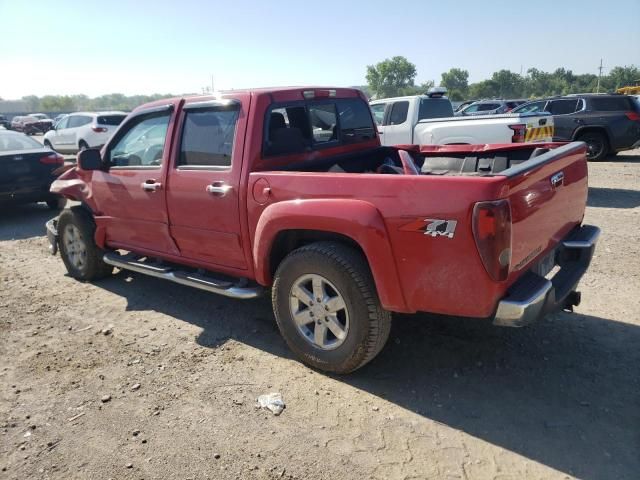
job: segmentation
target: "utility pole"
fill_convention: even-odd
[[[214,77],[212,73],[211,78],[211,92],[213,93],[215,91],[214,86]]]
[[[599,73],[597,84],[597,88],[596,93],[599,93],[601,77],[602,75],[603,65],[602,60],[601,58],[599,69],[598,67]]]

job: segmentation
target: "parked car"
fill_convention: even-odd
[[[33,117],[27,116],[14,116],[11,122],[11,129],[20,132],[24,133],[28,135],[33,135],[41,132],[38,123],[38,119]]]
[[[45,145],[57,151],[64,153],[74,153],[87,148],[99,147],[105,144],[127,115],[126,112],[114,111],[112,112],[84,112],[72,113],[62,118],[54,125],[53,129],[45,134],[44,141]]]
[[[44,133],[51,129],[54,121],[45,114],[41,113],[32,113],[27,116],[35,118],[38,120],[37,125],[41,133]]]
[[[0,128],[5,128],[3,129],[10,130],[11,128],[11,122],[8,121],[4,115],[0,115]]]
[[[508,113],[518,106],[526,102],[526,100],[520,99],[521,100],[516,99],[512,100],[487,100],[477,101],[457,110],[456,115],[464,116],[487,115]]]
[[[443,88],[433,88],[425,95],[398,97],[374,100],[370,102],[370,106],[373,113],[375,122],[379,127],[389,125],[395,125],[400,124],[402,119],[406,119],[409,114],[409,109],[411,103],[417,107],[412,110],[410,117],[419,120],[437,118],[447,118],[453,116],[453,110],[451,102],[445,95],[447,90]],[[386,128],[379,128],[379,132],[384,132]]]
[[[55,118],[54,116],[53,123],[54,125],[58,123],[61,119],[67,116],[69,114],[58,114]]]
[[[476,100],[470,100],[468,101],[460,102],[454,110],[454,113],[458,112],[470,105],[478,101]]]
[[[62,208],[65,202],[64,198],[49,191],[51,184],[56,177],[56,170],[62,166],[64,161],[62,156],[44,147],[37,141],[22,133],[12,131],[0,130],[0,205],[19,203],[44,202],[52,209]]]
[[[553,134],[553,117],[545,113],[540,114],[484,116],[453,117],[448,98],[428,99],[422,96],[413,96],[379,100],[370,103],[378,128],[382,145],[433,144],[441,145],[454,144],[517,143],[522,142],[551,142]],[[441,119],[434,113],[441,113]]]
[[[573,307],[581,297],[574,291],[592,256],[599,229],[581,224],[588,194],[585,144],[547,145],[412,147],[407,150],[381,146],[366,97],[357,89],[312,87],[232,91],[218,97],[191,97],[163,100],[136,108],[102,149],[87,149],[78,154],[78,166],[64,173],[52,186],[52,191],[81,202],[46,224],[53,254],[59,249],[69,275],[85,282],[110,275],[115,266],[239,299],[254,298],[270,287],[276,323],[289,346],[301,360],[321,370],[344,373],[355,370],[377,356],[388,338],[392,313],[424,311],[473,317],[492,317],[497,325],[517,326],[536,320],[552,310]],[[446,173],[420,175],[418,169],[444,162],[450,167]],[[557,263],[560,272],[547,280]]]
[[[555,127],[554,141],[569,141],[580,140],[588,144],[588,159],[596,161],[603,159],[609,154],[640,147],[640,109],[637,103],[629,96],[617,94],[597,95],[593,94],[580,94],[561,97],[556,97],[532,101],[515,109],[514,113],[527,113],[548,112],[553,115]]]

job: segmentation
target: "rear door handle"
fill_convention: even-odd
[[[146,191],[154,192],[161,188],[162,184],[158,182],[155,181],[155,179],[150,179],[148,180],[147,180],[141,184],[141,188]]]
[[[234,188],[230,185],[226,184],[223,182],[215,182],[206,186],[206,192],[211,194],[215,196],[222,197],[226,196],[228,192],[229,192]]]

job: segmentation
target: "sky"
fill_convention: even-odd
[[[455,66],[469,71],[471,83],[487,78],[496,70],[507,69],[520,73],[532,67],[547,71],[562,67],[578,73],[595,73],[602,57],[605,73],[616,65],[640,65],[640,0],[616,0],[609,3],[598,0],[455,1],[451,0],[283,1],[235,0],[231,1],[157,0],[0,0],[0,98],[14,99],[26,96],[85,94],[91,97],[109,93],[139,94],[200,92],[213,81],[215,89],[286,85],[364,86],[367,66],[396,55],[403,55],[417,66],[416,83],[440,79],[441,73]]]

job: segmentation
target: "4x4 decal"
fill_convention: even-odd
[[[432,237],[444,236],[450,239],[454,238],[455,231],[457,224],[457,220],[447,220],[426,218],[428,219],[418,219],[401,227],[400,230],[405,231],[417,231],[421,232],[425,235],[428,235]]]

